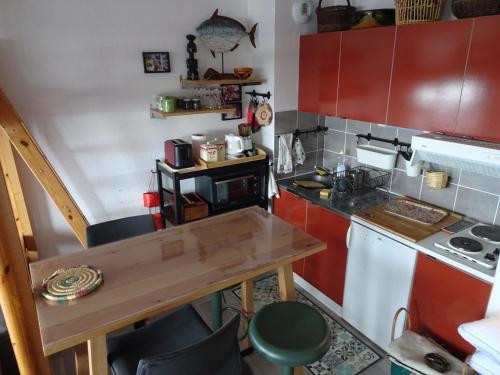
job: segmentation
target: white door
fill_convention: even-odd
[[[352,221],[350,230],[345,288],[342,315],[351,324],[383,349],[390,343],[390,332],[393,317],[398,307],[408,307],[416,261],[417,251],[381,234]],[[396,334],[402,333],[403,319],[399,319]]]

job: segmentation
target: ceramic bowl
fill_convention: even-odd
[[[253,72],[253,68],[247,67],[237,67],[235,68],[234,69],[234,75],[239,79],[247,79],[251,76]]]

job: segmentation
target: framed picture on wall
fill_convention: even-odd
[[[242,100],[241,85],[233,84],[229,85],[221,85],[223,99],[225,103],[228,103],[239,102]]]
[[[224,121],[242,119],[242,102],[236,102],[232,103],[226,103],[226,106],[234,108],[234,112],[230,113],[223,113],[222,116],[222,121]]]
[[[144,73],[166,73],[171,72],[171,69],[169,56],[169,52],[142,52],[143,57]]]

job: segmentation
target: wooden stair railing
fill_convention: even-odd
[[[40,375],[51,374],[47,359],[43,354],[34,300],[30,282],[28,263],[38,259],[33,233],[16,166],[13,151],[16,150],[38,181],[54,202],[72,229],[82,246],[86,246],[85,232],[88,222],[36,142],[31,135],[18,114],[0,88],[0,167],[2,171],[0,182],[0,276],[2,283],[0,289],[0,301],[18,365],[21,375]],[[78,375],[92,372],[88,367],[88,347],[92,348],[92,341],[75,348],[75,356]],[[17,242],[13,235],[16,231],[18,235]]]

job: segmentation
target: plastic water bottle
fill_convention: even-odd
[[[337,177],[345,177],[346,166],[345,165],[345,156],[343,150],[341,150],[337,159],[337,164],[336,171]]]

